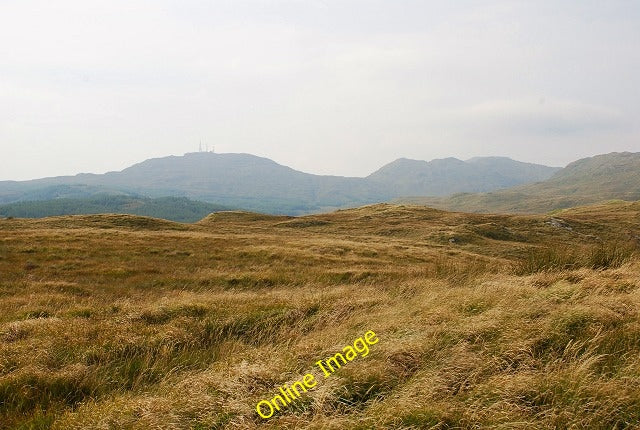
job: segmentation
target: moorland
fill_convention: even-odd
[[[541,215],[493,215],[446,212],[421,206],[382,204],[301,217],[263,215],[246,212],[217,212],[192,225],[133,215],[84,215],[31,219],[0,219],[0,429],[72,429],[363,428],[541,428],[637,428],[640,424],[640,202],[614,201]],[[347,364],[286,408],[263,420],[256,412],[255,403],[311,371],[318,360],[331,356],[370,329],[380,340],[367,355]]]

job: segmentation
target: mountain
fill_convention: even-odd
[[[151,198],[168,196],[181,197],[261,212],[294,215],[381,202],[404,196],[438,196],[456,192],[486,191],[548,178],[557,168],[518,162],[507,158],[496,157],[478,158],[466,161],[450,158],[428,162],[415,160],[399,159],[387,165],[365,178],[317,175],[300,172],[268,159],[247,154],[220,154],[200,152],[146,160],[118,172],[57,177],[18,182],[12,181],[0,182],[0,203],[66,198],[73,199],[85,199],[103,193]]]
[[[423,204],[442,209],[469,212],[492,212],[539,213],[611,200],[620,200],[631,201],[640,200],[640,153],[623,152],[605,154],[583,159],[573,162],[557,172],[550,179],[540,182],[486,193],[466,194],[457,194],[446,197],[401,199],[406,202]]]
[[[552,176],[559,168],[520,162],[504,157],[478,157],[465,161],[454,158],[436,159],[429,162],[425,161],[402,158],[386,165],[367,177],[372,181],[393,186],[397,196],[442,196],[462,191],[471,192],[479,192],[511,187],[517,185],[544,180]]]
[[[370,203],[392,198],[393,194],[386,192],[363,178],[353,178],[313,175],[297,171],[268,159],[247,154],[219,154],[203,152],[145,160],[121,171],[102,174],[82,174],[18,182],[12,181],[0,182],[0,204],[26,200],[36,200],[32,197],[37,194],[43,199],[58,198],[61,188],[65,193],[78,194],[96,192],[121,193],[151,197],[177,196],[257,211],[292,214],[328,210],[344,206]]]
[[[26,201],[0,205],[0,216],[7,217],[36,218],[75,214],[100,214],[113,213],[139,215],[147,216],[181,222],[195,222],[213,212],[230,210],[226,206],[190,200],[183,197],[172,197],[152,198],[117,195],[103,194],[84,198],[60,198],[38,201]]]
[[[217,154],[204,152],[187,154],[181,157],[168,157],[144,161],[115,174],[110,183],[119,185],[136,184],[137,190],[152,195],[183,195],[191,198],[254,210],[269,212],[297,213],[308,211],[317,211],[351,205],[365,204],[388,198],[391,194],[374,186],[362,178],[355,178],[315,175],[301,172],[279,164],[269,159],[246,154]]]

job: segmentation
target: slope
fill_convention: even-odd
[[[75,429],[105,427],[122,429],[265,428],[636,428],[640,422],[640,314],[638,242],[640,204],[618,203],[566,210],[554,217],[450,213],[423,207],[377,205],[299,218],[277,217],[235,212],[217,214],[193,225],[127,215],[70,216],[34,220],[0,219],[0,428]],[[279,387],[315,370],[314,362],[333,355],[369,329],[380,339],[367,354],[345,364],[327,379],[316,373],[318,385],[265,420],[254,409],[261,399],[272,399]]]
[[[640,199],[640,153],[625,152],[605,154],[579,160],[570,164],[547,180],[542,182],[485,193],[471,194],[457,194],[440,198],[412,198],[401,200],[410,203],[417,203],[448,210],[476,212],[539,213],[610,200],[634,201]]]
[[[367,178],[373,181],[393,188],[395,196],[442,196],[459,192],[479,192],[506,188],[517,185],[545,180],[552,176],[559,168],[515,161],[506,157],[477,157],[464,162],[455,158],[436,159],[429,162],[402,158],[388,164],[372,174]]]
[[[420,194],[440,195],[447,192],[489,190],[534,180],[551,174],[555,168],[526,164],[503,158],[476,159],[465,162],[456,159],[434,160],[428,163],[410,160],[397,160],[366,178],[314,175],[297,171],[268,159],[247,154],[190,153],[183,156],[172,156],[147,160],[118,172],[49,178],[20,182],[0,181],[0,203],[12,203],[17,201],[91,197],[97,193],[111,193],[150,197],[177,196],[244,209],[277,214],[296,214],[327,211],[332,209],[385,201],[402,196]]]
[[[8,204],[0,205],[0,216],[9,217],[38,218],[53,216],[80,214],[98,214],[109,213],[141,215],[181,222],[196,222],[210,213],[230,209],[229,207],[220,205],[195,201],[182,197],[167,197],[155,198],[137,197],[122,195],[98,194],[85,198],[58,198],[49,200],[25,201]]]

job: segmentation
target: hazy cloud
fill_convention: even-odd
[[[578,135],[594,135],[623,130],[629,126],[629,120],[618,110],[612,108],[568,101],[540,98],[536,99],[512,100],[498,100],[486,102],[463,109],[445,113],[445,117],[453,127],[461,125],[472,133],[483,133],[488,135],[501,136],[509,135],[520,136],[536,136],[542,139],[549,136]]]
[[[505,155],[528,161],[562,165],[576,158],[616,150],[640,151],[640,3],[621,1],[587,3],[578,1],[552,2],[377,0],[218,0],[153,1],[7,0],[0,5],[0,180],[120,169],[146,158],[195,151],[201,139],[221,152],[247,152],[270,157],[281,163],[310,172],[363,176],[399,156],[426,159],[451,156]]]

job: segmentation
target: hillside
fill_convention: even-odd
[[[415,206],[375,205],[304,217],[273,216],[236,211],[216,213],[192,225],[129,215],[91,215],[33,219],[0,219],[0,428],[117,429],[360,428],[414,429],[419,428],[636,428],[640,423],[640,294],[639,269],[640,203],[617,202],[562,211],[554,215],[490,215],[453,213]],[[255,406],[308,374],[314,375],[317,383],[267,419],[259,417]],[[316,363],[345,350],[348,344],[359,350],[326,378]],[[375,333],[376,344],[357,343],[369,330]]]
[[[554,168],[517,162],[506,158],[491,157],[464,162],[456,159],[434,160],[428,163],[411,160],[397,160],[366,178],[313,175],[297,171],[268,159],[247,154],[219,154],[203,152],[147,160],[118,172],[111,172],[101,175],[93,174],[48,178],[20,182],[0,181],[0,203],[12,203],[20,201],[47,200],[58,198],[87,198],[99,193],[121,194],[151,197],[176,196],[260,212],[291,215],[327,211],[340,208],[387,201],[394,198],[410,195],[439,195],[450,192],[489,190],[546,178],[554,172]],[[407,169],[407,162],[413,166]]]
[[[367,178],[373,181],[392,186],[396,196],[442,196],[463,191],[468,192],[480,192],[500,189],[547,179],[560,169],[557,168],[515,161],[505,157],[478,157],[466,161],[450,158],[433,160],[428,162],[419,160],[399,159],[385,166],[372,174]]]
[[[325,210],[347,205],[355,205],[388,199],[390,195],[370,185],[362,178],[352,178],[310,175],[278,164],[268,159],[247,154],[218,154],[203,152],[147,160],[118,172],[110,172],[102,175],[86,174],[64,177],[46,178],[29,181],[0,183],[0,200],[7,203],[25,199],[20,193],[30,196],[38,192],[42,195],[48,189],[57,190],[59,186],[81,186],[122,192],[150,197],[177,196],[233,207],[239,207],[263,212],[296,213]]]
[[[416,198],[402,199],[403,202],[418,204],[423,204],[441,209],[470,212],[535,213],[541,213],[566,208],[611,200],[640,201],[640,153],[625,152],[605,154],[579,160],[558,171],[550,179],[537,183],[484,193],[468,194],[459,194],[438,198]]]
[[[0,216],[7,217],[38,218],[54,216],[78,214],[93,214],[112,213],[141,215],[182,222],[194,222],[199,220],[211,213],[231,209],[225,206],[195,201],[185,198],[175,197],[149,198],[107,194],[97,194],[86,198],[58,198],[49,200],[25,201],[8,204],[0,205]]]

